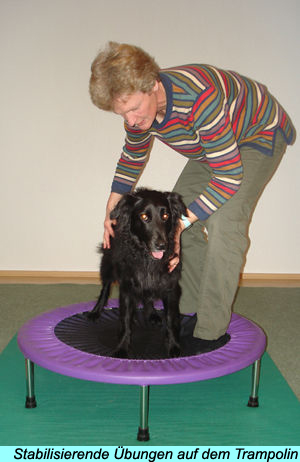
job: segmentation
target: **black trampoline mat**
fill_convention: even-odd
[[[57,324],[54,331],[57,338],[64,343],[74,348],[87,353],[102,356],[112,357],[118,344],[119,308],[104,308],[99,319],[95,321],[88,318],[86,312],[73,315],[64,319]],[[132,333],[130,359],[164,359],[168,358],[165,342],[166,338],[166,326],[164,312],[163,310],[156,310],[157,314],[161,317],[161,324],[154,325],[145,319],[143,308],[137,309],[134,317]],[[196,316],[180,315],[181,329],[181,333],[185,332],[181,339],[181,357],[198,354],[192,351],[188,341],[188,337],[192,337],[196,321]]]

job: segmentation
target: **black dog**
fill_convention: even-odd
[[[119,302],[120,322],[119,343],[113,356],[127,358],[130,354],[130,347],[133,315],[139,303],[143,304],[145,314],[151,323],[162,322],[153,306],[153,302],[158,299],[163,300],[167,331],[166,340],[167,352],[170,357],[178,356],[180,352],[179,339],[180,317],[179,312],[179,301],[181,293],[179,282],[181,271],[181,262],[171,273],[168,266],[170,258],[174,255],[174,236],[180,216],[186,213],[186,208],[178,194],[174,193],[165,193],[152,190],[140,189],[135,192],[124,195],[115,208],[111,213],[111,219],[116,219],[116,223],[110,249],[102,249],[103,254],[100,271],[103,287],[95,307],[88,315],[90,319],[97,319],[106,303],[109,295],[111,283],[115,281],[119,282]]]

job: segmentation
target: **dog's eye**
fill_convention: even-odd
[[[163,221],[167,221],[169,217],[169,214],[165,212],[165,213],[162,214],[162,219]]]
[[[141,220],[145,222],[149,221],[149,216],[145,213],[141,213],[140,216]]]

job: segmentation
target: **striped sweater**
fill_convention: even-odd
[[[243,169],[239,147],[246,145],[253,146],[266,155],[272,155],[275,135],[277,130],[281,130],[288,144],[292,143],[295,137],[295,130],[288,116],[276,100],[263,85],[231,71],[224,71],[211,66],[194,64],[162,70],[160,74],[161,81],[166,91],[167,99],[166,115],[161,123],[154,121],[150,130],[144,131],[130,127],[125,122],[126,138],[122,154],[117,166],[111,190],[122,194],[132,189],[147,160],[153,136],[189,159],[208,163],[212,172],[210,182],[204,191],[199,191],[199,195],[188,207],[201,221],[206,219],[236,193],[240,186],[243,176]]]

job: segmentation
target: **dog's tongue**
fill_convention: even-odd
[[[164,252],[162,251],[154,251],[153,253],[152,251],[152,256],[156,259],[161,259],[163,256]]]

